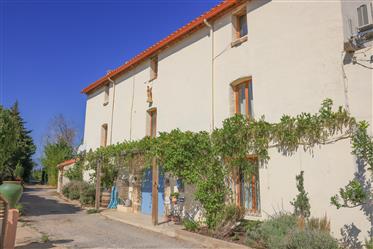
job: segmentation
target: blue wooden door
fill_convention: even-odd
[[[151,169],[147,169],[144,173],[142,181],[141,192],[142,201],[141,204],[141,212],[145,214],[151,215],[152,209],[152,171]],[[164,175],[163,171],[161,167],[159,167],[158,189],[158,216],[163,216],[164,212]]]

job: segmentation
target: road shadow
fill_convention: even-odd
[[[25,188],[23,195],[20,202],[21,202],[24,208],[23,212],[24,212],[23,217],[32,216],[36,216],[56,214],[73,214],[82,210],[80,208],[67,203],[58,202],[53,195],[45,196],[41,195],[43,191],[42,189]]]
[[[62,244],[64,244],[72,242],[74,240],[50,240],[52,241],[42,242],[32,242],[28,244],[20,246],[15,247],[15,249],[45,249],[54,248],[59,245]]]

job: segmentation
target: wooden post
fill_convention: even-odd
[[[152,221],[153,225],[157,225],[158,223],[158,167],[157,163],[156,158],[153,158],[152,163]]]
[[[8,204],[6,200],[0,195],[0,249],[4,249],[5,238],[5,234],[7,225],[8,217]]]
[[[19,215],[19,211],[16,209],[10,209],[8,210],[7,225],[5,233],[5,238],[4,249],[13,249],[15,245],[16,237],[17,226]]]
[[[100,206],[101,187],[101,165],[100,160],[97,161],[96,176],[96,188],[95,205],[95,209],[98,210],[99,210]]]

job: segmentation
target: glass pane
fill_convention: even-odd
[[[249,100],[248,103],[249,101],[248,105],[249,104],[248,108],[249,112],[249,117],[253,117],[253,95],[252,82],[249,82],[248,88],[249,86],[248,93]]]
[[[242,37],[246,35],[247,35],[248,31],[247,26],[247,20],[246,15],[246,14],[239,17],[240,31],[240,37]]]
[[[258,171],[255,175],[255,177],[251,174],[245,177],[242,177],[242,199],[242,206],[249,210],[258,212],[260,209],[260,193],[259,184]]]
[[[246,105],[245,94],[245,84],[241,84],[243,85],[239,86],[239,93],[238,91],[239,99],[239,108],[238,113],[243,114],[241,115],[246,115],[246,110],[245,103]]]

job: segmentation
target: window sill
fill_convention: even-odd
[[[235,47],[240,45],[248,40],[248,36],[247,35],[245,36],[238,38],[235,40],[231,42],[231,47]]]

